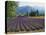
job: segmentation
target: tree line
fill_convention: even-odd
[[[30,10],[32,11],[29,13],[28,12],[23,16],[45,16],[44,12],[43,14],[42,12],[40,15],[38,10],[34,11]]]

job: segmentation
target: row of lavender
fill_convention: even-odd
[[[18,17],[16,18],[15,18],[12,20],[8,22],[7,23],[7,32],[13,32],[26,31],[32,31],[42,29],[44,29],[44,19],[38,19],[34,18],[22,17]]]

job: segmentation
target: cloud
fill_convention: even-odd
[[[44,7],[44,4],[40,3],[42,4],[38,3],[35,3],[27,2],[19,2],[19,4],[17,5],[22,6],[27,6],[25,5],[30,6],[39,6]]]

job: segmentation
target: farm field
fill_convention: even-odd
[[[30,18],[35,18],[38,19],[36,18],[40,19],[44,19],[46,17],[42,16],[35,16],[31,17],[27,17]]]
[[[17,33],[34,33],[37,32],[35,33],[40,32],[45,32],[45,6],[44,8],[43,4],[38,4],[40,3],[35,4],[34,2],[32,5],[32,2],[27,2],[29,1],[25,2],[15,1],[6,1],[5,4],[5,11],[6,9],[5,14],[5,31],[6,35],[8,32],[9,34],[12,33],[10,34],[14,33],[12,34]],[[39,5],[40,5],[40,6],[39,7]]]
[[[26,32],[44,32],[44,25],[45,27],[44,22],[44,17],[40,16],[42,17],[36,17],[24,16],[19,16],[15,17],[11,18],[13,19],[7,20],[7,33],[13,33]]]

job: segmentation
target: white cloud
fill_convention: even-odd
[[[24,5],[33,6],[39,6],[44,7],[44,3],[38,3],[26,2],[19,2],[19,6],[26,6]]]

